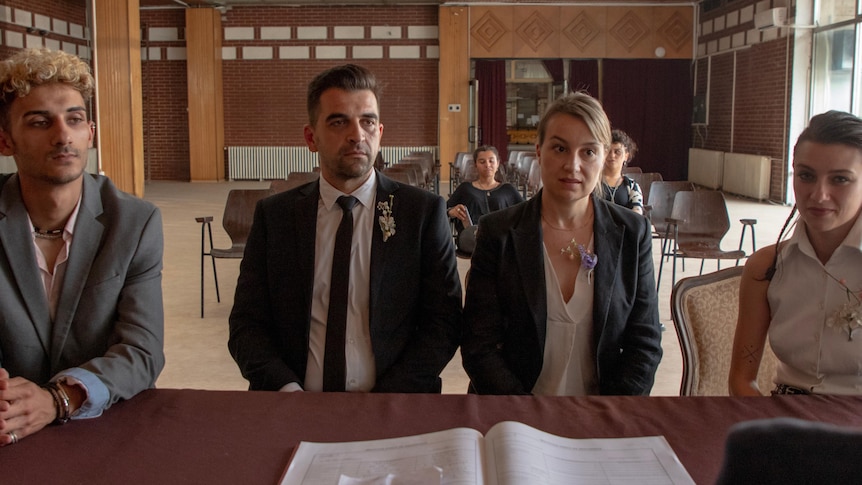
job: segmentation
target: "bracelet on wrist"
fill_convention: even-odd
[[[49,382],[41,387],[47,390],[51,395],[54,402],[56,413],[56,418],[54,423],[59,424],[65,424],[71,419],[70,400],[64,388],[56,382]]]

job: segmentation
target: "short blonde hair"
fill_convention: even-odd
[[[89,65],[76,56],[67,53],[63,51],[55,51],[45,48],[23,49],[7,59],[0,61],[0,124],[4,129],[8,128],[8,116],[9,108],[16,98],[25,96],[35,87],[55,83],[61,83],[69,85],[81,94],[85,102],[91,100],[94,89],[94,81]]]

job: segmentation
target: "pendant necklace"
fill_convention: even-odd
[[[566,255],[573,261],[577,255],[582,258],[586,255],[590,255],[593,253],[586,249],[583,245],[578,243],[575,237],[572,237],[570,241],[567,245],[560,249],[560,255]],[[542,218],[549,228],[563,232],[574,232],[591,224],[593,217],[590,217],[588,221],[580,226],[570,229],[556,227],[550,223],[542,214]]]
[[[615,195],[619,187],[622,186],[622,182],[619,180],[623,177],[618,177],[619,184],[612,187],[604,181],[604,185],[607,187],[607,191],[610,197],[609,200],[613,202],[614,200],[615,202]]]

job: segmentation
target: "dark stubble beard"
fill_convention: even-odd
[[[354,162],[347,164],[344,159],[344,155],[338,155],[341,159],[335,165],[334,175],[343,180],[351,180],[366,177],[373,167],[374,161],[376,157],[376,152],[373,156],[366,151],[366,159],[361,165]]]
[[[45,182],[56,185],[64,185],[79,179],[85,171],[86,167],[86,163],[80,165],[80,170],[75,173],[59,176],[54,176],[46,175],[40,178]],[[79,162],[83,161],[79,150],[65,146],[52,152],[51,157],[64,154],[71,154],[75,155]]]

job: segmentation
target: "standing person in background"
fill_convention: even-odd
[[[440,374],[460,344],[461,289],[450,228],[442,198],[425,190],[397,183],[373,169],[383,132],[379,108],[380,88],[373,73],[360,66],[349,64],[323,71],[310,82],[307,95],[308,122],[303,131],[308,148],[319,155],[321,177],[317,181],[263,200],[257,206],[240,271],[230,323],[229,349],[252,390],[286,391],[441,392]]]
[[[622,130],[614,129],[612,133],[612,143],[606,157],[602,173],[601,194],[603,198],[630,209],[639,214],[643,214],[643,194],[639,185],[632,179],[622,173],[623,168],[629,164],[637,152],[637,144]]]
[[[479,223],[476,249],[472,256],[464,313],[465,331],[461,347],[463,364],[475,391],[482,394],[586,395],[649,395],[662,354],[659,318],[653,266],[651,228],[646,218],[601,199],[595,193],[611,138],[609,121],[599,102],[583,92],[556,99],[539,122],[537,152],[543,185],[539,193],[524,203],[484,216]]]
[[[793,155],[793,187],[796,203],[779,235],[778,243],[761,249],[747,260],[741,280],[739,313],[731,359],[729,390],[731,395],[760,395],[769,391],[775,394],[862,394],[862,292],[862,142],[862,119],[846,112],[830,111],[813,117],[798,138]],[[778,361],[775,389],[763,390],[758,388],[757,377],[767,337]],[[781,241],[797,211],[799,216],[791,238]]]
[[[0,175],[0,409],[0,445],[10,445],[54,422],[96,417],[119,399],[128,399],[153,386],[164,365],[163,342],[163,308],[161,282],[163,243],[161,214],[154,205],[121,192],[104,176],[85,174],[89,146],[93,146],[94,126],[85,111],[95,85],[87,64],[68,53],[43,49],[26,49],[0,63],[0,153],[14,158],[18,174]]]
[[[496,177],[500,164],[498,150],[492,146],[480,146],[473,152],[473,160],[478,176],[477,180],[460,184],[450,196],[447,203],[449,217],[455,220],[456,230],[459,233],[467,227],[477,224],[480,217],[492,212],[509,207],[523,201],[523,198],[516,188],[508,183],[498,181]]]

